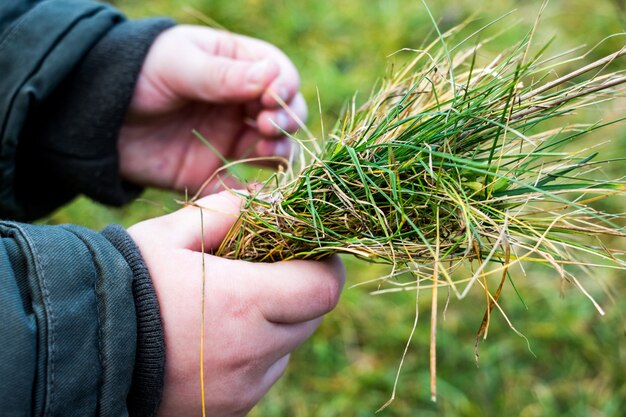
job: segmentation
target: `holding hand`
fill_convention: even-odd
[[[199,415],[200,406],[199,353],[202,304],[202,259],[204,255],[206,283],[204,365],[207,414],[211,416],[244,416],[280,376],[286,367],[290,352],[310,336],[320,323],[322,316],[332,310],[338,301],[344,278],[343,266],[337,257],[323,262],[292,261],[267,264],[228,260],[201,253],[200,208],[188,207],[169,215],[139,223],[128,230],[138,246],[148,266],[159,300],[165,333],[166,355],[165,389],[159,416]],[[224,192],[197,201],[203,209],[205,251],[210,252],[217,248],[238,216],[241,200],[231,194]]]
[[[125,123],[119,136],[120,169],[124,179],[138,184],[194,192],[221,164],[219,157],[191,133],[193,129],[197,130],[225,157],[231,159],[275,155],[288,158],[291,152],[291,144],[280,129],[290,133],[299,127],[289,113],[304,121],[307,114],[306,105],[299,91],[299,77],[291,61],[277,48],[265,42],[243,36],[197,26],[177,26],[162,33],[154,42],[143,65]],[[290,111],[281,108],[276,95],[289,107]]]

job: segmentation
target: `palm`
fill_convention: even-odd
[[[129,121],[123,129],[123,140],[119,145],[124,147],[121,162],[123,171],[128,180],[133,182],[178,190],[190,189],[194,193],[201,185],[221,164],[220,155],[227,158],[239,158],[244,147],[253,145],[250,140],[250,129],[246,128],[242,106],[238,105],[217,105],[194,102],[186,105],[176,111],[162,114],[141,117],[134,121]],[[192,133],[194,129],[209,141],[216,150],[210,149]]]

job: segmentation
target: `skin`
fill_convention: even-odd
[[[130,181],[146,185],[195,193],[200,186],[222,163],[215,153],[191,133],[195,129],[213,145],[221,155],[230,160],[253,157],[264,157],[276,155],[288,158],[292,150],[292,143],[277,126],[287,132],[294,132],[298,127],[297,119],[306,120],[307,109],[299,89],[299,76],[291,61],[277,48],[263,41],[201,27],[178,26],[164,32],[156,39],[147,56],[140,74],[126,120],[119,137],[120,167],[122,175]],[[274,94],[280,97],[290,110],[281,107]],[[215,189],[207,188],[205,194]]]
[[[311,335],[320,323],[323,315],[331,311],[338,301],[344,281],[343,265],[336,257],[323,262],[295,261],[263,264],[225,259],[202,253],[200,209],[192,206],[169,215],[139,223],[128,230],[138,245],[150,271],[160,305],[166,342],[166,357],[165,388],[159,416],[173,416],[200,415],[199,347],[202,304],[202,256],[205,263],[205,336],[204,367],[207,416],[244,416],[258,402],[285,370],[291,352]],[[226,191],[197,201],[203,209],[205,253],[209,253],[217,248],[238,216],[241,200]]]
[[[171,214],[134,225],[128,231],[137,244],[149,269],[160,305],[166,346],[165,386],[159,416],[201,416],[200,373],[199,369],[203,271],[202,266],[204,257],[206,286],[205,290],[204,383],[206,390],[206,413],[211,417],[245,416],[284,372],[291,352],[314,332],[324,315],[332,310],[338,301],[344,281],[344,269],[337,257],[323,262],[297,261],[263,264],[224,259],[210,255],[219,245],[239,214],[241,200],[228,191],[199,199],[196,206],[189,206]],[[179,26],[163,32],[155,41],[146,58],[119,141],[121,173],[127,180],[144,185],[194,192],[221,164],[221,160],[189,132],[196,128],[223,155],[230,159],[245,157],[278,155],[288,157],[292,145],[274,123],[289,133],[295,131],[297,123],[287,115],[292,114],[303,120],[306,116],[306,107],[300,94],[298,74],[289,59],[275,47],[261,41],[199,27]],[[271,92],[278,94],[291,110],[287,113],[274,98]],[[204,254],[200,242],[204,223]],[[204,211],[201,224],[199,206]]]

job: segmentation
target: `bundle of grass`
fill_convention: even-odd
[[[492,261],[506,265],[537,255],[565,275],[562,264],[578,259],[571,251],[591,253],[620,266],[626,265],[613,256],[613,252],[596,246],[595,238],[602,235],[623,236],[626,230],[616,223],[615,215],[599,212],[591,206],[592,201],[626,191],[622,180],[599,179],[589,174],[610,161],[597,161],[590,149],[573,150],[567,146],[588,132],[606,125],[562,125],[544,130],[547,121],[610,98],[626,79],[624,70],[599,76],[600,69],[626,54],[626,48],[550,82],[544,82],[556,64],[538,54],[528,60],[528,40],[479,69],[475,66],[476,52],[482,45],[454,54],[461,44],[449,50],[438,40],[423,50],[413,51],[416,56],[400,70],[392,72],[367,102],[356,110],[354,101],[321,149],[309,153],[301,171],[281,170],[250,196],[238,222],[220,248],[218,256],[259,261],[275,261],[291,259],[319,259],[334,253],[349,253],[374,262],[422,265],[415,273],[428,278],[437,264],[453,262],[438,272],[450,283],[450,271],[461,262],[476,260],[482,265]],[[592,78],[574,82],[581,74],[596,72]],[[456,34],[458,28],[442,36],[442,40]]]
[[[606,73],[605,68],[626,55],[626,48],[563,76],[553,76],[559,66],[576,60],[558,61],[566,55],[544,58],[545,48],[531,55],[532,31],[522,42],[484,65],[478,65],[477,51],[486,43],[475,41],[480,30],[463,39],[461,26],[445,33],[421,50],[402,51],[411,58],[400,69],[392,68],[368,101],[357,108],[354,100],[319,149],[307,145],[298,170],[293,164],[275,174],[246,198],[240,217],[216,254],[224,257],[258,261],[277,261],[293,259],[320,259],[335,253],[351,254],[369,261],[391,264],[396,272],[411,271],[418,286],[433,289],[432,347],[434,352],[437,288],[446,285],[461,299],[478,284],[486,294],[486,312],[476,338],[486,335],[490,314],[508,277],[512,266],[525,262],[541,263],[553,267],[560,277],[586,293],[576,275],[578,270],[596,266],[626,269],[623,252],[604,242],[626,237],[623,215],[604,212],[596,204],[597,200],[626,193],[626,184],[621,180],[602,178],[601,168],[610,160],[598,160],[594,150],[571,147],[586,133],[614,122],[590,125],[564,124],[564,117],[578,109],[612,99],[626,80],[626,71]],[[464,265],[473,271],[467,276],[452,273]]]

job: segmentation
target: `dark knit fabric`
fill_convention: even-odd
[[[162,395],[164,374],[164,338],[156,295],[146,267],[135,244],[120,226],[111,226],[101,234],[75,226],[38,226],[0,221],[0,339],[3,343],[0,361],[0,415],[103,416],[155,416]],[[31,220],[46,214],[81,193],[107,204],[121,205],[140,193],[140,188],[124,182],[119,173],[117,141],[143,62],[155,38],[174,23],[167,19],[127,21],[121,13],[105,3],[76,0],[0,0],[0,219]]]
[[[81,193],[108,205],[122,205],[138,195],[142,188],[123,181],[119,174],[117,138],[133,93],[136,80],[148,50],[155,37],[174,23],[170,20],[161,18],[135,21],[124,21],[114,26],[89,52],[70,74],[42,104],[29,116],[18,146],[16,170],[16,190],[18,201],[27,209],[26,216],[30,220],[45,214]]]
[[[133,379],[127,402],[130,416],[146,417],[155,415],[160,402],[163,388],[164,376],[165,353],[164,338],[159,310],[158,301],[146,266],[135,243],[121,226],[115,225],[110,225],[101,232],[125,258],[134,274],[132,290],[135,301],[135,306],[137,322],[137,342],[135,366],[133,374]]]

